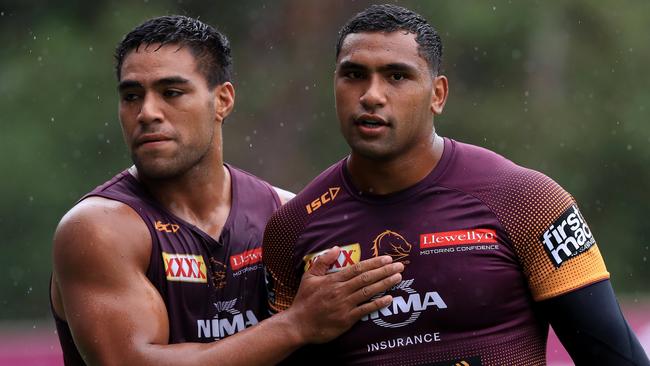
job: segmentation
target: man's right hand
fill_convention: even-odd
[[[305,343],[322,343],[330,341],[349,329],[364,316],[387,306],[392,302],[392,296],[386,295],[369,301],[372,297],[389,289],[400,282],[404,265],[398,262],[392,263],[391,256],[382,256],[366,260],[345,268],[338,272],[328,274],[327,271],[339,256],[340,248],[334,247],[318,257],[309,271],[303,275],[298,291],[290,308],[285,311],[293,319],[299,339]]]

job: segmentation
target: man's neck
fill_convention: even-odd
[[[171,213],[196,226],[214,238],[218,238],[228,216],[232,202],[231,191],[231,177],[229,171],[223,164],[223,158],[212,160],[209,167],[204,164],[199,164],[180,176],[164,180],[150,180],[137,174],[135,167],[130,168],[130,172],[144,184],[158,202]]]
[[[444,139],[434,134],[430,140],[394,159],[382,161],[369,159],[358,155],[353,152],[347,162],[347,167],[355,187],[364,193],[383,195],[400,191],[415,185],[427,176],[437,165],[442,155],[444,148]]]

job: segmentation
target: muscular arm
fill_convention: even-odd
[[[648,358],[636,337],[625,320],[615,297],[609,280],[605,280],[540,303],[542,311],[549,320],[560,340],[569,353],[576,365],[602,365],[631,366],[650,365]]]
[[[138,215],[126,205],[101,198],[90,198],[81,202],[63,218],[55,234],[54,249],[53,301],[55,310],[69,325],[76,344],[87,364],[188,365],[210,364],[229,365],[263,365],[276,363],[305,343],[326,341],[346,330],[363,315],[387,305],[391,298],[385,298],[364,304],[371,294],[388,288],[400,280],[394,274],[402,269],[395,264],[384,267],[386,257],[334,276],[306,275],[300,303],[296,307],[235,335],[213,343],[167,344],[169,328],[164,302],[146,276],[151,246],[150,234]],[[336,296],[349,299],[345,302],[321,301]],[[328,264],[324,263],[321,272],[325,272]],[[313,315],[325,313],[322,318]]]

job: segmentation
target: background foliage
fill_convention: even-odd
[[[80,196],[131,164],[119,129],[112,51],[123,35],[148,17],[177,13],[198,17],[220,28],[232,40],[236,73],[237,107],[224,128],[225,159],[282,187],[297,191],[316,174],[346,154],[348,149],[339,134],[333,104],[332,80],[336,32],[348,17],[367,6],[370,1],[185,1],[119,1],[99,0],[87,2],[0,1],[0,133],[1,172],[0,233],[3,239],[0,260],[0,320],[48,317],[48,281],[51,268],[51,237],[59,219]],[[635,301],[650,293],[648,217],[650,170],[650,90],[648,80],[650,1],[609,2],[580,0],[556,2],[472,1],[399,1],[423,14],[439,29],[445,45],[444,71],[450,77],[451,93],[444,115],[435,121],[439,134],[495,150],[518,163],[549,174],[577,198],[599,242],[618,294]]]

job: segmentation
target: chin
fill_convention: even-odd
[[[162,180],[171,179],[179,176],[186,172],[189,168],[182,166],[176,162],[167,160],[163,161],[159,159],[153,160],[147,160],[139,159],[134,156],[133,161],[138,171],[138,175],[151,180]]]
[[[361,145],[363,146],[356,145],[358,146],[351,146],[352,152],[356,155],[364,158],[369,160],[380,161],[384,161],[391,160],[395,155],[389,150],[382,146],[373,146]]]
[[[139,176],[141,176],[151,180],[165,180],[173,178],[180,175],[175,169],[171,169],[167,167],[142,165],[138,164],[135,164],[138,171]]]

